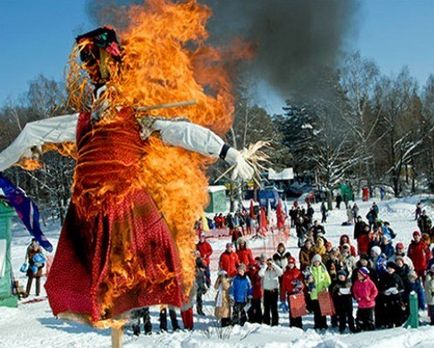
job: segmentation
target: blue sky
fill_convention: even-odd
[[[50,78],[62,79],[65,64],[75,36],[94,27],[85,14],[85,0],[0,0],[0,39],[2,50],[0,57],[0,106],[10,98],[15,99],[27,89],[29,81],[41,73]],[[351,47],[360,50],[361,54],[376,61],[384,73],[397,73],[403,65],[407,65],[420,84],[424,84],[429,74],[434,71],[434,0],[360,0],[361,5],[357,36],[351,39]],[[272,112],[279,112],[282,101],[271,92],[265,91],[262,99],[267,101],[262,103]]]

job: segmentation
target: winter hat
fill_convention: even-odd
[[[396,245],[396,249],[405,249],[405,246],[403,242],[398,242]]]
[[[391,261],[389,261],[388,263],[387,261],[386,268],[390,268],[395,270],[396,271],[398,267],[397,266],[395,262]]]
[[[379,246],[375,246],[371,248],[371,252],[373,252],[377,255],[379,255],[377,256],[381,255],[381,248]]]
[[[366,278],[368,277],[370,272],[369,272],[368,268],[364,267],[361,267],[358,271],[358,273],[362,275],[365,279]]]
[[[290,256],[289,258],[288,256],[288,264],[292,264],[290,263],[295,264],[296,264],[296,259],[294,257]]]
[[[317,262],[322,262],[322,258],[321,255],[317,254],[315,254],[312,258],[311,263],[314,264],[312,263],[319,261]]]
[[[421,236],[421,233],[420,232],[416,230],[416,231],[413,232],[413,237],[418,236],[416,235]]]
[[[337,276],[343,275],[343,276],[347,277],[348,275],[348,274],[345,270],[341,270],[337,272]]]

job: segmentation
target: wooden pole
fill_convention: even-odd
[[[111,334],[112,348],[122,348],[123,329],[124,328],[121,327],[117,328],[112,328],[111,330]]]
[[[135,110],[139,112],[141,112],[159,109],[169,108],[184,107],[193,105],[197,104],[197,100],[188,100],[186,101],[177,102],[171,103],[167,103],[150,106],[136,107]]]

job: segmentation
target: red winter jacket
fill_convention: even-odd
[[[426,270],[427,265],[431,257],[431,253],[428,246],[422,241],[416,242],[413,240],[410,244],[408,248],[408,256],[412,260],[414,267],[415,271],[422,271]]]
[[[353,286],[353,296],[358,303],[358,307],[362,309],[367,308],[371,308],[375,307],[375,299],[378,294],[377,288],[371,279],[368,278],[364,281],[356,280]]]
[[[230,277],[234,277],[237,273],[237,268],[239,264],[239,260],[237,254],[234,252],[228,252],[226,251],[221,254],[219,264],[219,269],[225,270],[226,271],[228,276]]]
[[[239,263],[242,263],[246,265],[247,266],[255,264],[252,253],[252,250],[247,248],[243,248],[245,249],[240,249],[236,251],[237,255],[238,255]]]
[[[292,294],[296,291],[298,292],[303,290],[304,285],[303,284],[303,275],[299,269],[295,268],[291,269],[287,267],[285,271],[282,276],[281,290],[280,295],[281,293],[281,300],[286,302],[287,296]],[[297,281],[299,281],[301,286],[302,287],[300,287],[296,289],[295,288]]]
[[[358,250],[358,254],[360,255],[365,254],[369,254],[368,252],[370,239],[368,234],[362,234],[357,238]]]
[[[258,300],[262,299],[263,295],[263,291],[262,280],[258,273],[260,269],[259,265],[254,264],[249,267],[248,276],[250,278],[253,290],[253,299]]]
[[[210,262],[210,256],[212,255],[213,251],[213,250],[210,244],[206,241],[202,242],[204,243],[200,242],[196,245],[197,249],[200,253],[201,257],[203,261],[206,266],[209,266]]]

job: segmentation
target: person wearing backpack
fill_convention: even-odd
[[[28,262],[27,276],[28,278],[26,289],[26,297],[29,296],[32,287],[33,279],[35,279],[36,287],[35,292],[36,296],[40,296],[40,279],[42,275],[42,270],[45,264],[46,259],[42,252],[42,249],[34,237],[31,243],[28,247],[26,253],[26,262]]]

